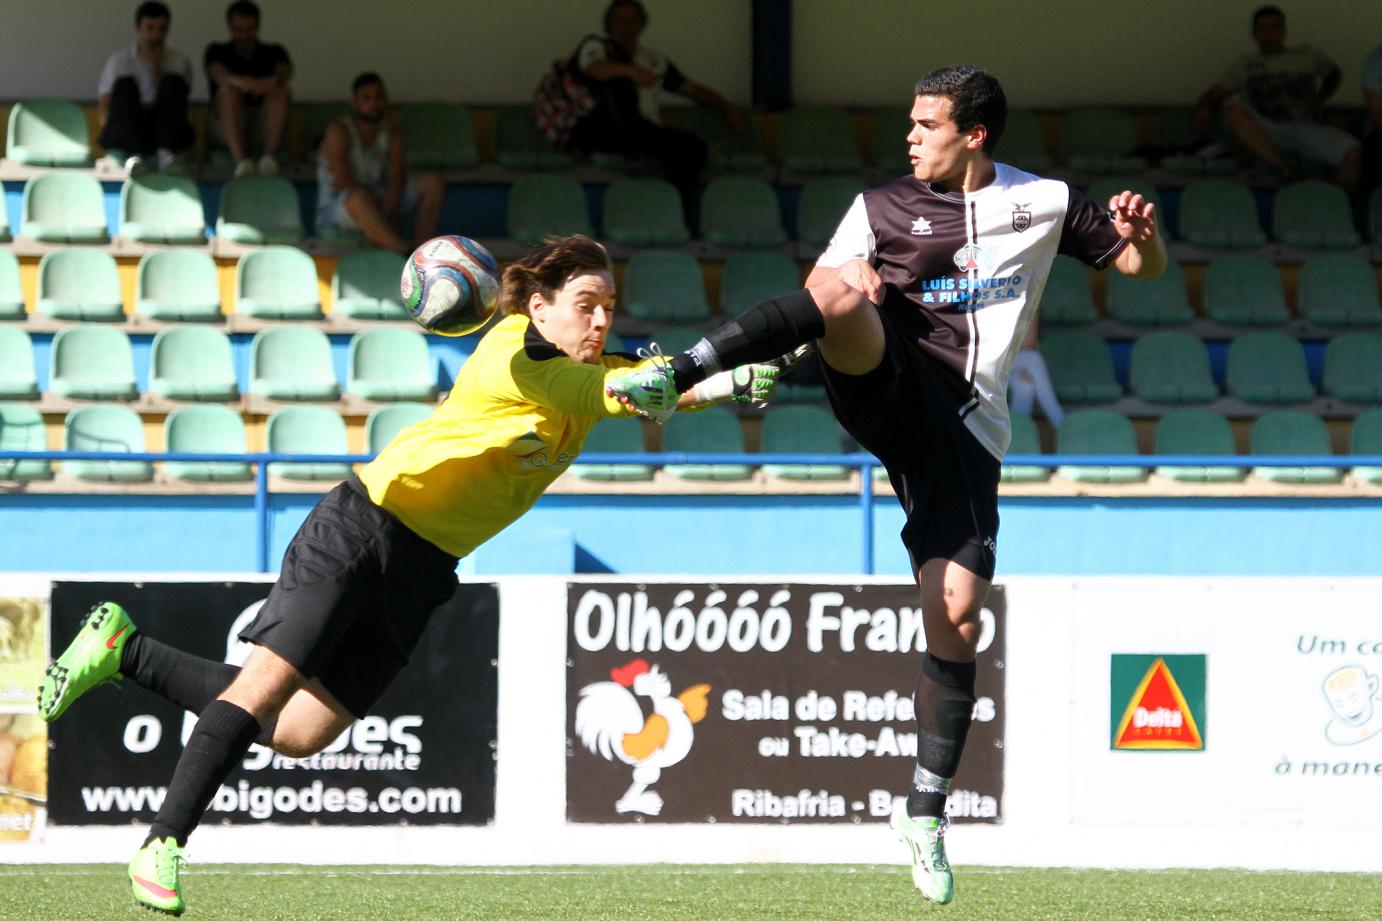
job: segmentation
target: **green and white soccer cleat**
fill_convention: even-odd
[[[638,355],[649,362],[644,367],[610,381],[606,386],[606,392],[634,412],[650,419],[659,424],[665,423],[676,410],[679,397],[675,387],[670,366],[656,344],[652,344],[649,349],[639,349]]]
[[[128,871],[134,900],[146,908],[174,915],[181,915],[186,908],[180,885],[180,871],[186,868],[187,864],[184,854],[174,838],[170,836],[165,838],[152,840],[138,851],[129,864]]]
[[[945,853],[943,837],[949,825],[948,817],[910,817],[907,812],[905,797],[895,798],[890,824],[910,849],[912,857],[912,876],[914,885],[927,900],[940,904],[947,904],[954,900],[953,875]]]
[[[111,602],[104,602],[94,607],[87,615],[77,635],[58,659],[46,668],[38,693],[38,713],[44,721],[51,722],[59,718],[73,702],[98,685],[118,679],[124,643],[138,631],[122,607]]]

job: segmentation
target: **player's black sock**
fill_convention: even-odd
[[[252,715],[232,702],[216,699],[206,706],[186,744],[145,843],[157,838],[174,837],[181,846],[199,823],[216,792],[234,768],[242,759],[262,728]]]
[[[735,319],[713,331],[691,349],[671,358],[670,362],[678,393],[684,393],[714,373],[748,363],[765,361],[780,357],[801,345],[819,338],[825,334],[824,318],[809,291],[801,290],[757,303]]]
[[[939,659],[927,651],[924,655],[915,695],[915,706],[918,729],[918,768],[907,798],[908,815],[940,817],[943,813],[950,782],[956,772],[971,720],[975,699],[975,662],[955,662]]]

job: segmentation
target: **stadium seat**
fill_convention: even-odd
[[[1040,444],[1038,429],[1032,417],[1026,413],[1015,412],[1011,413],[1011,440],[1007,453],[1011,455],[1038,455],[1043,453]],[[1045,482],[1051,477],[1051,468],[1034,465],[1014,465],[1005,462],[1001,467],[1000,481],[1004,483],[1022,483]]]
[[[874,110],[869,133],[869,161],[878,170],[892,176],[900,176],[910,173],[909,146],[906,139],[911,127],[907,111],[898,105]],[[1008,153],[1009,135],[1012,125],[1011,120],[1013,113],[1009,112],[1010,121],[1003,137],[1005,162],[1011,162]]]
[[[1382,409],[1374,409],[1361,414],[1354,420],[1350,441],[1350,454],[1357,456],[1366,456],[1377,457],[1382,456]],[[1353,467],[1353,475],[1364,482],[1375,485],[1382,484],[1382,465],[1363,465]],[[4,436],[0,434],[0,442]]]
[[[803,186],[797,212],[797,240],[822,247],[829,242],[840,222],[856,196],[864,190],[864,184],[855,177],[819,177],[807,181]]]
[[[78,326],[59,331],[54,337],[51,346],[49,391],[58,396],[80,399],[113,400],[133,399],[137,394],[132,348],[129,338],[123,330],[107,326]]]
[[[32,406],[9,403],[0,403],[0,451],[47,451],[45,424],[42,415]],[[0,481],[46,480],[52,477],[51,461],[45,460],[23,459],[0,459]]]
[[[461,105],[445,102],[415,102],[403,106],[398,121],[407,140],[406,155],[407,165],[410,170],[431,169],[449,170],[470,168],[478,164],[480,159],[474,126],[469,111]]]
[[[72,321],[121,321],[125,319],[116,261],[109,253],[96,250],[67,249],[47,252],[39,261],[37,291],[37,308],[39,313],[56,319]]]
[[[1114,402],[1124,394],[1115,376],[1112,357],[1104,340],[1087,331],[1067,330],[1048,334],[1042,338],[1039,348],[1051,375],[1052,383],[1061,402],[1078,404]]]
[[[1241,182],[1228,179],[1196,180],[1185,187],[1180,204],[1179,237],[1191,244],[1212,248],[1256,248],[1266,243],[1266,236],[1262,229],[1256,203],[1249,188]]]
[[[1251,433],[1251,453],[1256,456],[1309,455],[1331,456],[1332,452],[1329,434],[1324,420],[1317,414],[1294,410],[1281,410],[1263,414],[1254,424]],[[1309,466],[1293,467],[1274,467],[1258,466],[1253,468],[1253,474],[1260,478],[1279,483],[1307,484],[1336,483],[1342,479],[1342,468]]]
[[[108,241],[108,229],[102,190],[99,182],[88,173],[50,172],[35,176],[26,182],[23,192],[21,233],[37,241],[51,243],[101,244]]]
[[[1221,257],[1210,263],[1204,278],[1204,304],[1206,316],[1213,321],[1232,326],[1276,326],[1286,323],[1290,318],[1281,277],[1275,265],[1262,256],[1244,254]]]
[[[247,441],[244,423],[240,414],[229,407],[217,405],[192,405],[178,408],[169,414],[165,422],[165,448],[168,453],[201,454],[243,454],[247,452]],[[165,476],[176,481],[202,482],[243,481],[254,478],[250,463],[227,461],[163,461],[161,467]]]
[[[22,328],[10,326],[0,326],[0,400],[30,399],[37,395],[37,381],[32,341],[28,333]]]
[[[332,279],[332,312],[334,316],[365,320],[407,320],[409,316],[401,301],[400,282],[405,260],[400,254],[378,249],[363,249],[342,254]]]
[[[89,165],[92,157],[88,123],[81,107],[75,103],[59,100],[27,100],[16,103],[11,110],[8,124],[6,157],[13,162],[29,166],[80,167]]]
[[[0,242],[10,242],[11,237],[8,219],[8,209],[0,206]]]
[[[594,425],[586,439],[580,452],[582,456],[597,454],[645,454],[641,419],[633,418],[614,418],[601,420]],[[653,478],[654,472],[651,466],[639,464],[613,464],[580,462],[569,466],[570,475],[582,480],[605,481],[647,481]]]
[[[277,410],[269,416],[266,428],[267,452],[278,454],[344,455],[349,453],[346,426],[341,416],[333,409],[319,406],[299,406]],[[269,464],[269,475],[286,479],[314,481],[344,479],[352,474],[352,465],[347,462],[328,462],[277,462]]]
[[[1071,412],[1066,415],[1057,431],[1057,453],[1061,455],[1127,455],[1134,456],[1138,454],[1135,433],[1131,421],[1119,413],[1104,409],[1085,409]],[[1057,469],[1062,477],[1078,482],[1095,483],[1132,483],[1145,481],[1148,475],[1146,467],[1105,466],[1101,465],[1062,465]]]
[[[856,172],[863,168],[863,161],[858,150],[853,122],[843,109],[831,107],[796,107],[784,113],[778,123],[777,135],[782,167],[801,173],[833,173]]]
[[[1145,199],[1154,203],[1158,227],[1164,238],[1170,238],[1170,228],[1165,219],[1165,211],[1161,194],[1154,184],[1144,174],[1130,176],[1106,177],[1092,182],[1087,191],[1088,198],[1100,207],[1105,209],[1112,196],[1126,190],[1142,194]]]
[[[316,266],[311,256],[296,248],[285,246],[271,246],[246,253],[240,257],[236,269],[236,289],[235,314],[251,317],[294,320],[315,320],[323,317],[318,291]]]
[[[188,178],[164,174],[150,174],[129,179],[121,186],[119,236],[142,243],[198,244],[206,241],[205,218],[201,200],[195,184]]]
[[[245,245],[296,244],[304,238],[304,230],[298,197],[293,185],[282,177],[268,176],[250,176],[228,180],[222,188],[216,227],[217,236],[228,241]]]
[[[751,113],[741,113],[745,129],[737,134],[732,132],[722,113],[717,109],[707,106],[692,106],[685,110],[685,129],[705,141],[708,149],[707,168],[713,172],[749,172],[763,170],[767,165],[757,122]]]
[[[676,415],[666,424],[663,436],[663,450],[668,453],[705,454],[741,454],[745,452],[744,434],[738,418],[731,410],[721,406],[714,406],[703,410]],[[730,464],[716,465],[688,463],[665,465],[664,472],[669,476],[689,480],[738,481],[749,479],[753,474],[750,465]]]
[[[383,328],[357,333],[349,342],[346,392],[360,398],[382,402],[405,401],[434,401],[437,394],[437,377],[433,360],[429,357],[426,340],[422,333],[411,329]]]
[[[135,312],[139,315],[159,322],[215,322],[223,319],[220,288],[215,263],[209,254],[199,251],[170,249],[145,253],[137,267]]]
[[[787,405],[773,407],[765,414],[760,434],[760,451],[769,454],[842,454],[843,450],[839,426],[833,413],[824,407],[812,405]],[[765,464],[763,469],[768,474],[779,479],[817,481],[843,481],[849,478],[850,468],[843,464]]]
[[[749,307],[761,300],[789,293],[800,288],[802,280],[796,264],[785,254],[772,251],[745,251],[732,254],[725,261],[722,272],[719,303],[721,316],[725,318],[736,317]]]
[[[1323,379],[1324,391],[1328,396],[1349,402],[1374,405],[1382,404],[1382,336],[1377,333],[1351,332],[1331,340],[1326,348]]]
[[[315,163],[316,153],[327,129],[334,122],[351,113],[350,104],[343,102],[318,102],[300,108],[300,138],[303,158],[310,163]]]
[[[1094,302],[1089,279],[1084,265],[1072,257],[1057,254],[1052,264],[1050,275],[1040,301],[1041,318],[1044,323],[1054,326],[1086,325],[1098,320],[1098,311]]]
[[[333,368],[330,343],[325,333],[312,327],[284,326],[264,329],[255,334],[251,342],[250,393],[269,399],[294,401],[335,400],[339,395],[339,385]]]
[[[1215,175],[1230,174],[1236,171],[1238,164],[1229,156],[1199,156],[1201,150],[1209,151],[1200,135],[1195,108],[1186,106],[1163,109],[1157,120],[1156,146],[1164,151],[1175,151],[1161,157],[1160,166],[1166,170],[1184,175]]]
[[[651,331],[649,335],[650,341],[655,342],[663,353],[668,356],[675,355],[688,350],[700,341],[705,336],[705,331],[692,327],[667,327]]]
[[[1149,402],[1163,404],[1188,404],[1211,402],[1221,395],[1212,375],[1208,352],[1203,342],[1192,334],[1176,331],[1158,331],[1139,337],[1133,345],[1130,363],[1130,387],[1134,395]]]
[[[12,251],[0,249],[0,321],[21,320],[25,319],[25,304],[21,287],[18,261]]]
[[[1382,186],[1372,192],[1368,215],[1370,237],[1375,244],[1382,244]]]
[[[1228,350],[1226,388],[1229,394],[1250,403],[1261,404],[1299,403],[1314,399],[1316,391],[1309,378],[1304,354],[1300,343],[1283,332],[1258,330],[1233,339]]]
[[[494,159],[499,165],[516,170],[566,170],[575,165],[575,158],[567,153],[548,149],[535,124],[532,105],[502,106],[496,112],[494,135]]]
[[[1146,159],[1133,153],[1138,146],[1135,121],[1130,114],[1115,109],[1091,107],[1073,109],[1065,113],[1061,125],[1061,144],[1064,160],[1072,168],[1086,172],[1103,173],[1134,171],[1144,169],[1147,164]]]
[[[1136,279],[1116,271],[1108,272],[1107,289],[1107,301],[1111,318],[1130,325],[1159,326],[1187,325],[1195,319],[1195,313],[1189,299],[1184,273],[1179,264],[1170,259],[1162,274],[1151,280]]]
[[[1204,409],[1178,409],[1167,414],[1158,422],[1155,432],[1155,452],[1159,455],[1187,455],[1236,456],[1237,452],[1233,431],[1229,421],[1220,414]],[[1183,482],[1237,482],[1245,478],[1247,470],[1239,466],[1214,465],[1210,466],[1158,466],[1156,472],[1166,478]]]
[[[1342,254],[1328,254],[1314,257],[1306,262],[1302,269],[1299,281],[1299,305],[1302,316],[1314,323],[1339,326],[1370,326],[1382,324],[1382,306],[1379,302],[1377,278],[1372,267],[1360,257]]]
[[[366,451],[372,455],[377,454],[393,440],[399,432],[408,427],[431,417],[436,409],[436,405],[429,403],[399,402],[374,408],[367,417],[365,425]]]
[[[623,178],[609,184],[604,201],[604,236],[612,242],[629,247],[649,247],[681,245],[689,241],[690,233],[685,221],[681,198],[676,188],[666,180]]]
[[[757,247],[782,245],[788,239],[780,216],[777,198],[771,187],[761,179],[742,177],[722,177],[711,182],[703,191],[701,220],[703,237],[712,244],[728,247]]]
[[[1025,109],[1009,109],[1008,118],[1001,141],[1003,150],[1001,160],[1025,171],[1041,172],[1050,168],[1053,162],[1048,145],[1045,130],[1040,117],[1033,111]],[[901,122],[906,125],[908,120],[904,117]]]
[[[669,323],[692,322],[706,319],[710,314],[700,265],[689,253],[678,250],[649,250],[636,253],[629,259],[624,277],[623,305],[629,316],[640,320]]]
[[[64,450],[78,452],[145,453],[147,448],[142,420],[137,412],[129,407],[120,405],[97,405],[77,408],[68,413],[65,422]],[[153,478],[153,464],[145,461],[91,460],[62,460],[62,472],[80,479],[90,481],[147,482]]]
[[[629,350],[625,343],[623,338],[617,333],[610,331],[607,334],[604,349],[604,353],[618,353],[629,354]]]
[[[1357,246],[1362,240],[1353,226],[1351,206],[1343,189],[1336,185],[1318,180],[1306,180],[1285,185],[1277,191],[1274,201],[1273,222],[1273,235],[1277,241],[1290,246],[1311,249],[1339,249]]]
[[[174,326],[162,330],[155,335],[151,345],[149,391],[165,399],[202,401],[226,401],[236,399],[238,392],[230,339],[223,333],[208,326]]]
[[[509,237],[526,246],[536,245],[548,236],[564,236],[574,234],[594,235],[587,199],[581,186],[573,177],[562,175],[532,175],[519,178],[510,188],[507,212],[507,229]]]

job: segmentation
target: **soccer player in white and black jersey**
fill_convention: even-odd
[[[775,357],[813,339],[823,361],[828,394],[835,413],[851,435],[883,462],[907,518],[902,533],[919,584],[927,645],[916,690],[918,765],[906,800],[899,799],[892,823],[913,850],[913,880],[926,898],[943,903],[953,899],[953,882],[941,840],[946,797],[963,748],[974,704],[975,661],[980,612],[994,573],[1000,464],[1011,438],[1006,386],[1016,354],[1035,315],[1055,254],[1065,253],[1099,269],[1109,266],[1138,278],[1156,277],[1167,263],[1153,204],[1128,190],[1097,204],[1062,181],[1041,178],[993,160],[1006,120],[1006,100],[995,77],[974,66],[950,66],[929,73],[916,84],[907,137],[913,174],[869,190],[856,198],[801,291],[762,302],[670,362],[680,391],[720,369]]]

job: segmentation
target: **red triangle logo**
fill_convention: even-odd
[[[1156,658],[1130,699],[1114,737],[1114,749],[1203,750],[1203,740],[1191,709],[1163,658]]]

